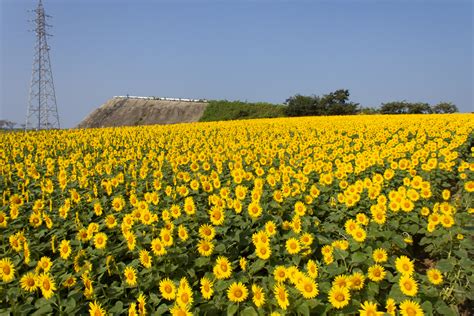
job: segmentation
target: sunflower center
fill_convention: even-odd
[[[182,299],[183,303],[187,304],[189,299],[189,297],[187,293],[183,293],[181,296],[181,301]]]
[[[338,293],[335,297],[337,301],[341,301],[340,302],[344,301],[345,297],[343,293]]]
[[[3,274],[9,275],[10,273],[10,267],[8,265],[4,265],[3,268]]]
[[[409,271],[410,268],[408,264],[405,263],[403,266],[403,268],[405,271]]]
[[[411,307],[407,307],[406,310],[407,315],[411,316],[415,316],[416,315],[416,311],[415,309]]]
[[[304,288],[306,292],[312,292],[313,288],[311,284],[306,284]]]
[[[49,279],[48,281],[47,279],[43,281],[43,287],[47,292],[50,288],[50,284]]]
[[[240,298],[242,295],[242,291],[240,289],[236,289],[234,292],[234,296],[238,298]]]
[[[412,288],[412,286],[410,282],[406,282],[405,281],[404,286],[407,290],[411,290]]]

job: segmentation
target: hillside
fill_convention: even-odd
[[[206,101],[200,102],[194,102],[178,100],[162,100],[164,99],[114,97],[92,112],[81,122],[76,127],[81,128],[109,127],[118,126],[130,126],[160,124],[167,124],[191,122],[199,121],[208,103]]]

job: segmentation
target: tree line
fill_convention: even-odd
[[[338,115],[373,114],[414,114],[453,113],[458,112],[457,106],[449,102],[441,102],[433,106],[427,103],[419,102],[396,101],[392,102],[382,103],[380,108],[366,107],[361,107],[359,103],[356,103],[349,100],[350,94],[348,89],[340,89],[333,92],[320,96],[315,95],[307,96],[297,94],[287,99],[284,104],[287,106],[285,110],[286,115],[291,116]]]

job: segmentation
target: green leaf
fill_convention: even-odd
[[[124,308],[123,307],[123,303],[121,301],[117,301],[113,307],[109,310],[109,312],[114,314],[118,314],[122,313]]]
[[[262,269],[265,265],[265,261],[260,259],[256,259],[258,260],[252,264],[249,270],[250,275],[251,274],[254,274]]]
[[[423,310],[426,314],[431,315],[433,314],[433,307],[430,301],[425,301],[421,306]]]
[[[359,263],[363,262],[367,260],[367,256],[360,252],[359,252],[352,254],[352,262],[355,263]]]
[[[209,264],[209,258],[205,257],[201,257],[197,259],[194,262],[196,267],[201,267],[205,266]]]
[[[305,302],[301,304],[300,304],[297,309],[297,313],[300,315],[308,316],[310,315],[310,311],[307,303]]]
[[[234,315],[237,311],[238,310],[238,306],[235,304],[230,304],[227,309],[227,315],[230,316]]]
[[[440,315],[447,316],[456,316],[456,312],[442,301],[437,301],[439,302],[435,305],[435,309]]]
[[[436,265],[438,269],[442,272],[450,272],[453,270],[454,266],[454,261],[451,257],[451,259],[443,259],[439,261],[438,262]]]
[[[248,307],[244,309],[241,314],[243,316],[258,316],[258,314],[253,307]]]
[[[402,248],[406,248],[406,244],[403,239],[402,236],[398,235],[395,235],[392,239],[393,242],[397,247]]]

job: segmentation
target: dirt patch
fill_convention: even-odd
[[[157,100],[125,98],[112,98],[87,116],[84,120],[77,125],[78,128],[91,128],[102,127],[125,126],[147,125],[160,124],[169,124],[191,122],[199,121],[208,103],[206,102],[193,102],[179,101]]]

